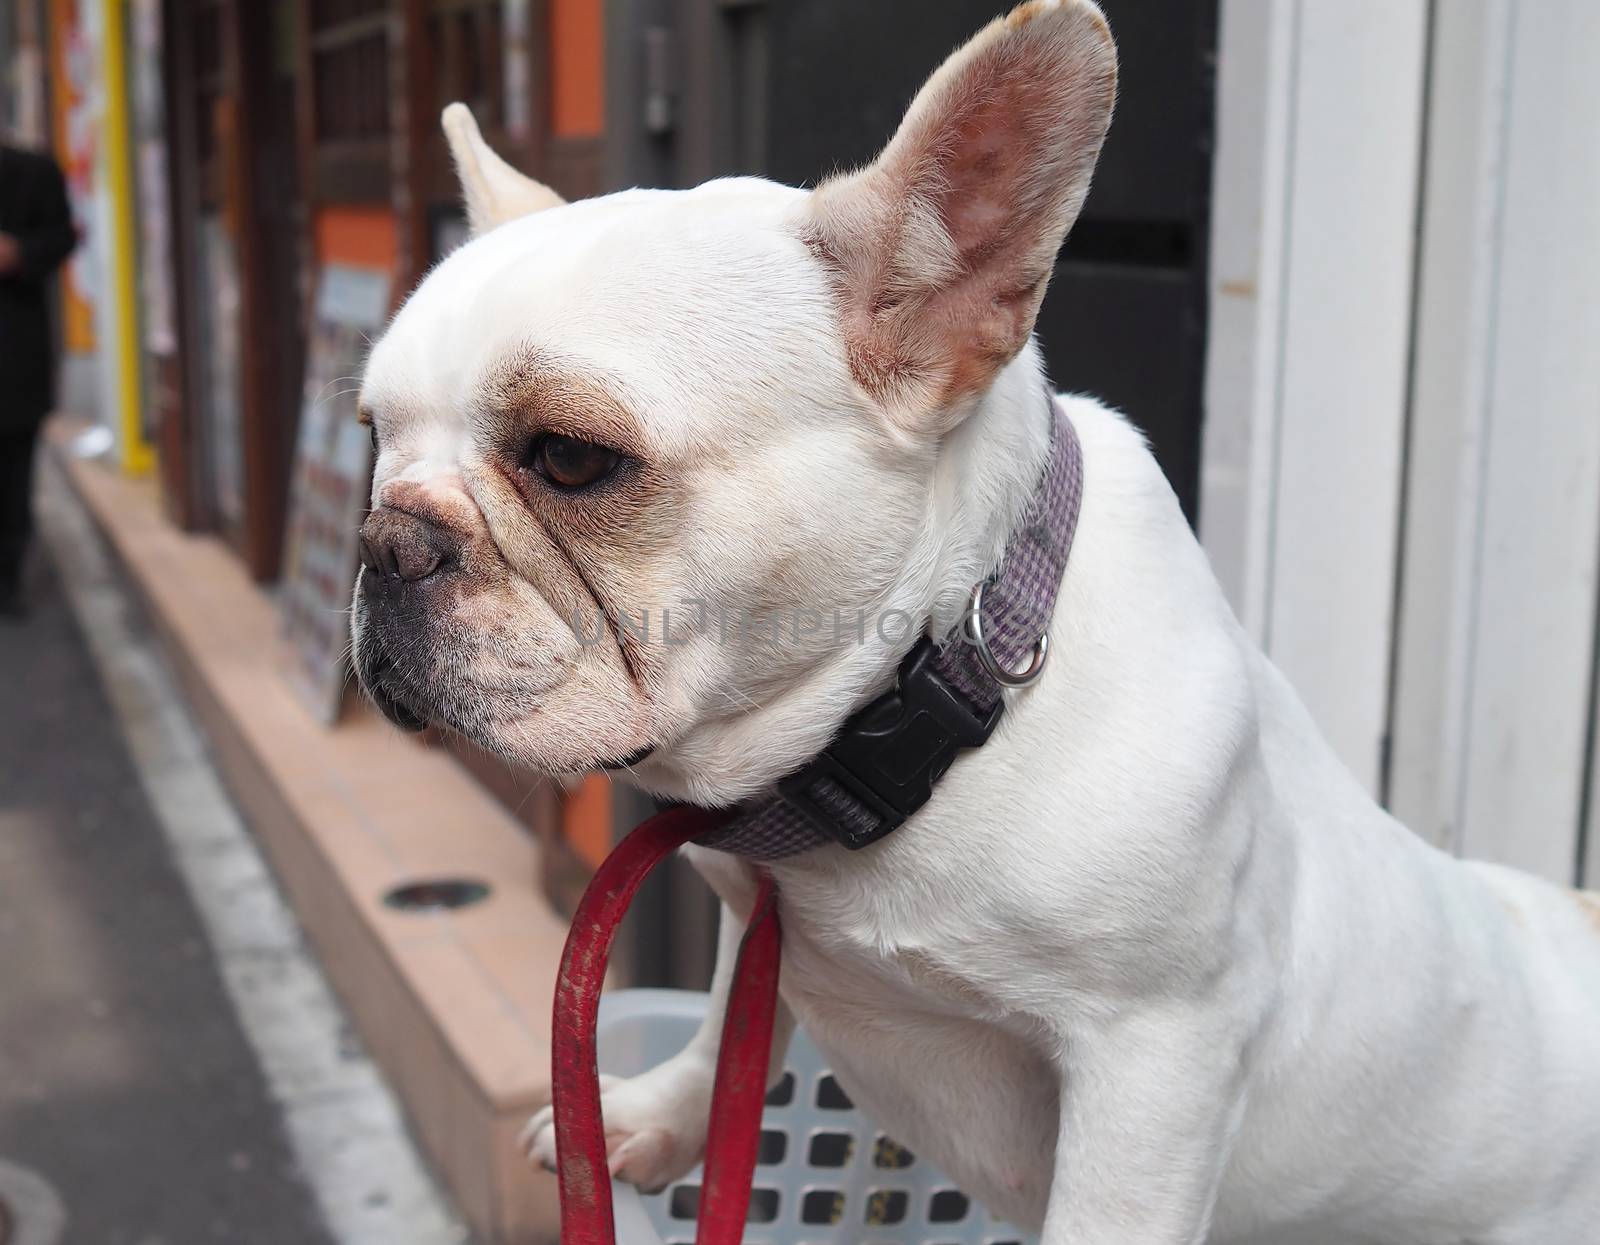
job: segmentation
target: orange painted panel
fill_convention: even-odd
[[[562,807],[562,833],[578,857],[593,868],[610,852],[612,831],[611,779],[604,774],[590,774],[578,787],[564,795]]]
[[[395,217],[389,209],[380,207],[329,205],[317,210],[314,225],[316,258],[319,265],[333,263],[375,268],[392,273],[396,270],[399,246],[398,227]]]
[[[550,37],[551,127],[553,137],[564,138],[600,137],[604,130],[604,0],[549,0]]]

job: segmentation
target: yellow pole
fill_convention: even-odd
[[[123,468],[131,474],[144,474],[152,468],[155,457],[142,429],[136,275],[136,247],[126,51],[126,0],[102,0],[104,57],[106,170],[111,204],[112,232],[110,261],[111,297],[115,312],[115,337],[107,345],[116,352],[119,439]]]

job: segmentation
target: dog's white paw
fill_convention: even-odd
[[[698,1067],[674,1067],[669,1063],[636,1078],[600,1077],[602,1110],[605,1125],[609,1166],[612,1176],[649,1192],[658,1191],[688,1173],[704,1156],[712,1078]],[[547,1106],[530,1118],[519,1139],[530,1160],[554,1172],[557,1158],[552,1107]]]

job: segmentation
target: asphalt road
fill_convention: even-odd
[[[66,1245],[194,1245],[211,1240],[247,1245],[325,1245],[329,1240],[310,1190],[297,1174],[280,1117],[223,986],[194,907],[172,861],[90,657],[53,571],[39,554],[33,578],[34,615],[24,624],[0,622],[0,1161],[29,1168],[53,1185],[67,1207]]]

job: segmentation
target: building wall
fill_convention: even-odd
[[[1373,793],[1433,842],[1569,880],[1600,853],[1600,731],[1596,730],[1596,617],[1600,586],[1600,235],[1600,8],[1586,0],[1351,0],[1223,0],[1220,36],[1201,515],[1202,538],[1242,619],[1299,689],[1339,754]],[[67,403],[81,410],[119,411],[125,369],[115,358],[82,367],[107,340],[125,338],[106,249],[130,209],[106,184],[105,22],[126,0],[43,0],[38,55],[50,64],[52,132],[90,238],[66,276]],[[545,22],[542,126],[555,179],[582,192],[606,136],[603,0],[553,0],[526,13]],[[42,125],[40,101],[13,90],[15,120]]]

